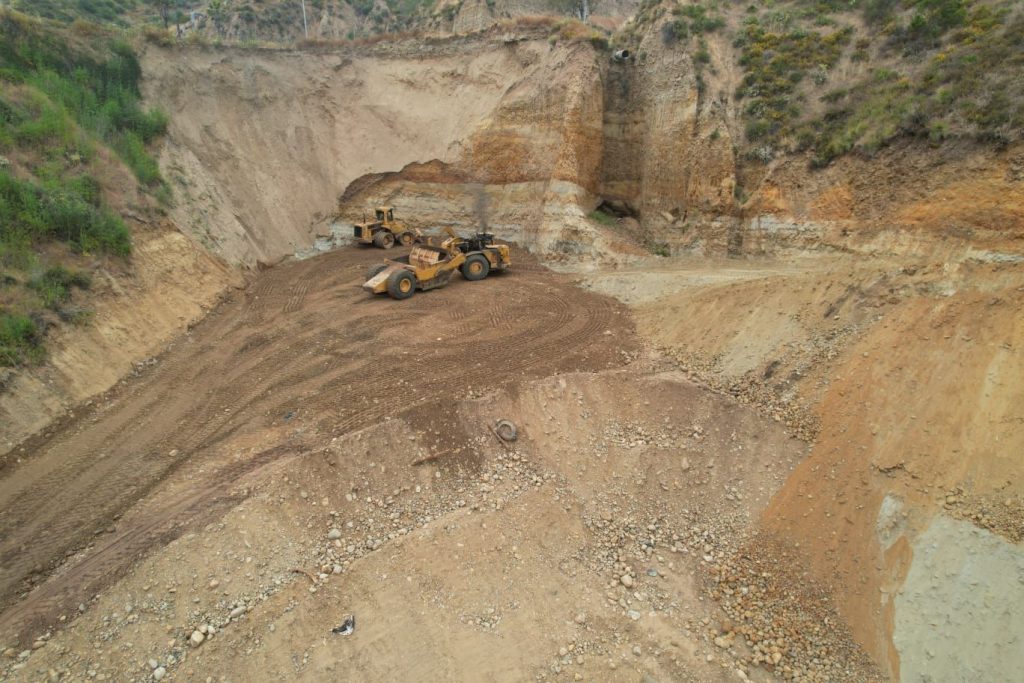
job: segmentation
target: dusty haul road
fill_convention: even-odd
[[[237,502],[233,487],[238,478],[322,437],[343,435],[424,404],[442,413],[450,402],[515,381],[558,372],[616,367],[636,346],[625,307],[607,298],[578,291],[562,278],[520,257],[514,271],[475,284],[461,281],[402,303],[371,297],[359,289],[366,268],[382,258],[377,250],[347,249],[265,271],[245,292],[237,292],[147,368],[61,426],[17,450],[0,474],[0,634],[25,641],[120,577],[136,559],[180,534],[198,515],[204,520]],[[273,431],[280,427],[281,441],[263,443],[250,458],[231,458],[219,448],[227,439]],[[201,464],[201,473],[179,489],[171,484],[187,464]]]

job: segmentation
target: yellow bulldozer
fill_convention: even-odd
[[[404,222],[394,219],[394,207],[382,206],[375,209],[375,221],[366,221],[354,225],[354,236],[358,244],[371,245],[385,249],[391,249],[397,242],[403,246],[409,246],[421,240],[423,234],[418,229],[408,227]]]
[[[509,245],[494,244],[494,235],[480,232],[471,238],[463,238],[447,227],[448,238],[439,245],[429,244],[416,244],[408,256],[371,266],[362,289],[374,294],[388,293],[393,299],[406,299],[414,295],[417,289],[425,291],[445,286],[455,272],[459,271],[466,280],[475,281],[485,279],[490,272],[505,270],[511,266]]]

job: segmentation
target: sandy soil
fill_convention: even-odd
[[[666,272],[601,273],[587,277],[588,286],[632,303],[640,333],[680,360],[691,375],[749,404],[813,442],[812,455],[799,466],[762,517],[765,527],[804,547],[815,577],[825,582],[856,637],[892,677],[927,670],[934,680],[961,680],[926,654],[943,648],[937,643],[958,633],[986,633],[991,624],[981,608],[948,610],[950,595],[906,587],[916,597],[900,601],[905,582],[934,551],[922,546],[955,516],[1019,545],[1024,529],[1021,482],[1023,434],[1017,417],[1024,403],[1016,377],[1021,373],[1021,269],[1013,263],[994,265],[963,259],[935,263],[905,255],[894,258],[819,257],[788,260],[785,270],[757,261],[724,269],[698,261],[675,264],[681,270],[664,296]],[[895,624],[915,623],[934,611],[944,613],[945,629],[893,639]],[[981,654],[970,665],[975,675],[1005,681],[1008,669],[998,659]],[[949,590],[963,579],[947,576]]]
[[[163,677],[231,680],[351,677],[363,679],[544,680],[714,680],[827,679],[845,671],[860,681],[879,676],[842,624],[828,594],[808,582],[795,593],[749,562],[800,566],[785,541],[761,538],[758,521],[808,447],[759,411],[687,378],[673,360],[646,349],[624,304],[584,291],[521,255],[512,272],[477,283],[463,282],[401,302],[367,296],[357,286],[380,252],[349,248],[269,270],[181,339],[151,366],[56,432],[27,445],[25,459],[2,470],[3,632],[6,675],[148,680]],[[499,418],[513,419],[521,432],[515,444],[502,444],[487,427]],[[357,616],[357,631],[349,637],[331,633],[348,613]],[[821,618],[834,627],[819,635]]]
[[[4,670],[17,678],[56,675],[114,680],[299,678],[553,680],[880,680],[950,673],[931,652],[958,633],[987,633],[993,622],[962,574],[1010,576],[997,564],[1018,562],[1024,506],[1016,485],[1019,387],[1007,380],[1019,361],[1018,276],[1015,264],[896,268],[888,261],[838,258],[716,263],[652,260],[653,267],[555,274],[520,252],[513,271],[478,283],[463,282],[401,302],[365,295],[357,286],[381,252],[349,247],[267,270],[131,379],[8,462],[0,479]],[[942,530],[952,525],[962,537],[1001,548],[985,566],[967,567]],[[964,670],[1005,681],[1006,668],[981,645]],[[516,421],[521,439],[503,445],[487,427],[500,417]],[[358,621],[351,637],[330,632],[349,613]],[[924,628],[940,612],[944,628]]]
[[[24,633],[78,603],[118,576],[137,554],[158,543],[202,509],[230,503],[233,479],[276,458],[279,440],[265,441],[254,458],[237,461],[223,443],[255,434],[280,433],[278,439],[293,439],[293,423],[314,434],[340,435],[441,395],[460,397],[507,382],[564,369],[599,368],[622,364],[637,347],[624,308],[600,297],[581,298],[558,277],[525,262],[511,276],[490,278],[467,292],[468,282],[419,297],[399,307],[388,299],[370,299],[358,288],[365,268],[381,257],[372,250],[349,250],[269,271],[244,293],[223,304],[144,371],[79,413],[76,419],[22,447],[23,461],[9,459],[3,471],[0,595],[7,605],[68,556],[75,560],[32,594],[32,599],[0,617],[3,633]],[[168,477],[198,458],[205,463],[205,477],[190,484],[183,498],[154,492],[151,510],[128,523],[127,510]],[[433,367],[444,376],[443,386],[435,386]],[[62,507],[51,505],[51,494],[60,491]],[[89,544],[92,552],[74,555]]]

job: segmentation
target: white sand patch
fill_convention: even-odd
[[[962,521],[939,515],[913,545],[914,558],[904,586],[896,598],[894,641],[900,655],[900,678],[903,683],[980,681],[995,682],[1019,681],[1024,669],[1024,550],[989,532]]]

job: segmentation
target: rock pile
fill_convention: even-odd
[[[808,580],[794,568],[801,565],[793,553],[764,535],[758,535],[738,550],[711,564],[706,574],[705,589],[728,617],[707,632],[715,645],[730,656],[746,671],[751,667],[761,667],[785,680],[818,683],[843,680],[880,681],[885,679],[854,641],[835,611],[828,593]]]

